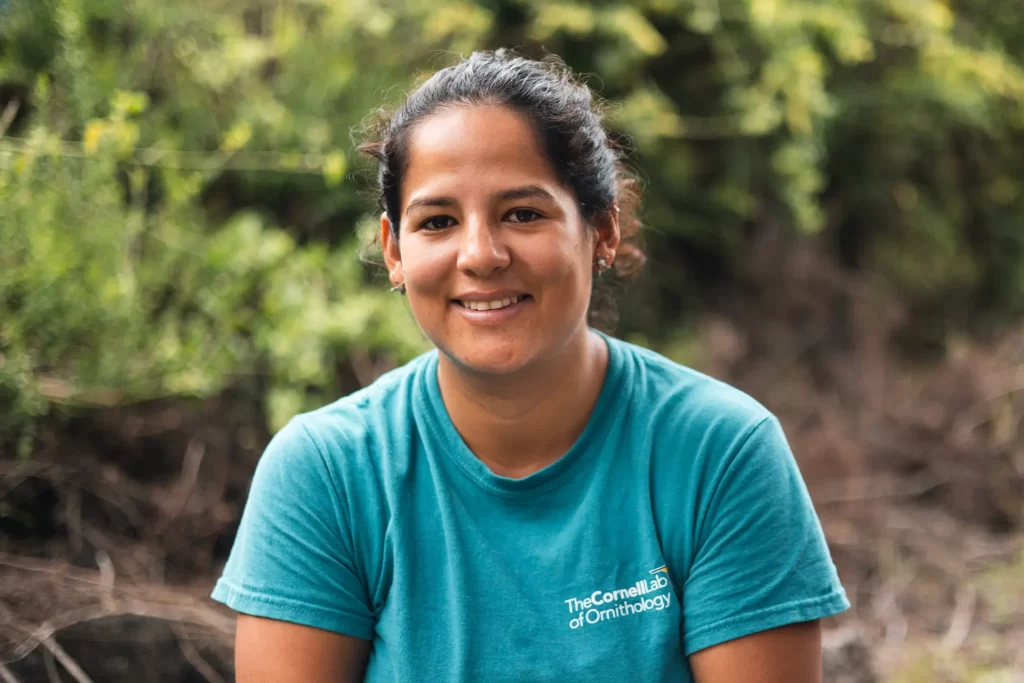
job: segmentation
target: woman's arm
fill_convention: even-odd
[[[716,645],[694,653],[689,657],[695,683],[822,683],[821,628],[818,620],[784,626],[760,632]]]
[[[374,618],[362,561],[364,555],[355,543],[350,515],[352,499],[306,425],[295,418],[273,438],[257,465],[237,536],[222,575],[211,596],[238,612],[235,660],[238,683],[357,683],[362,681],[374,632]],[[345,457],[343,449],[336,457]]]
[[[360,683],[363,679],[370,648],[370,641],[293,623],[242,614],[238,614],[235,650],[236,683]]]

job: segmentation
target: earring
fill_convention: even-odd
[[[595,268],[598,274],[601,275],[611,267],[610,265],[604,257],[599,257],[596,261]]]
[[[389,290],[392,292],[398,292],[403,295],[406,294],[406,287],[404,281],[394,286]]]

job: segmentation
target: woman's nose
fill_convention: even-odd
[[[480,276],[486,276],[494,271],[506,268],[510,261],[510,255],[502,239],[500,224],[495,224],[486,219],[469,219],[464,223],[459,247],[458,266],[460,270]]]

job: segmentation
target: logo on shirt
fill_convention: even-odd
[[[572,597],[564,601],[572,617],[569,623],[570,629],[577,629],[589,624],[594,624],[613,619],[642,613],[648,611],[660,611],[669,607],[671,595],[669,584],[667,566],[662,566],[649,571],[653,578],[642,578],[629,587],[607,590],[598,589],[583,598]]]

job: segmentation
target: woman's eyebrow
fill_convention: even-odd
[[[552,201],[555,201],[554,196],[549,192],[540,186],[536,185],[530,185],[521,187],[504,190],[497,195],[498,199],[503,200],[508,200],[534,198],[544,199]]]
[[[428,197],[413,199],[406,207],[407,212],[413,209],[421,206],[438,207],[444,207],[453,206],[457,203],[454,197],[446,196]]]
[[[529,185],[520,187],[507,189],[497,193],[496,198],[502,201],[521,199],[536,198],[555,201],[555,197],[539,185]],[[419,207],[448,207],[457,205],[457,200],[451,196],[429,196],[413,199],[406,207],[407,212]]]

